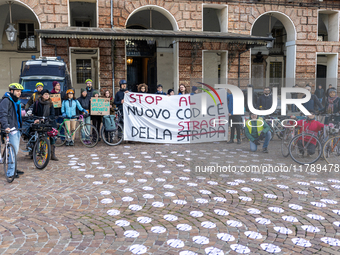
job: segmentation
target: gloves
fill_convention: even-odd
[[[66,118],[67,117],[65,113],[63,113],[62,116],[64,118]]]
[[[262,131],[259,137],[259,140],[263,140],[265,137],[265,135]]]
[[[86,110],[83,111],[85,112],[83,113],[88,114],[88,111]]]
[[[254,140],[254,144],[259,145],[260,145],[260,144],[259,140]]]

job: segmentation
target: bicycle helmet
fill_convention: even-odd
[[[36,87],[40,86],[44,87],[44,84],[42,82],[38,82],[36,85]]]
[[[17,83],[12,83],[9,85],[9,89],[12,90],[24,90],[23,86],[21,84]]]
[[[68,89],[66,92],[66,94],[70,94],[68,93],[74,94],[74,90],[72,89]]]
[[[58,132],[58,130],[54,128],[52,128],[52,130],[47,132],[47,134],[49,137],[53,137],[57,136]]]
[[[88,81],[89,82],[93,83],[94,82],[90,79],[88,79],[85,81],[86,85]]]
[[[123,79],[119,81],[119,85],[126,84],[127,84],[127,81],[124,79]]]

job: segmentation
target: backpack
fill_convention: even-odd
[[[115,116],[113,115],[108,115],[103,117],[103,123],[105,130],[105,131],[110,132],[114,131],[115,129],[116,131]]]

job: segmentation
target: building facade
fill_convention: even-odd
[[[0,13],[5,13],[0,20],[2,30],[0,43],[0,55],[3,60],[0,64],[1,90],[6,90],[9,82],[18,82],[22,60],[30,59],[31,55],[42,56],[60,56],[68,64],[74,89],[80,90],[87,78],[92,78],[97,88],[103,90],[117,91],[119,79],[127,79],[130,89],[135,90],[136,84],[145,83],[149,85],[151,92],[155,91],[157,84],[162,84],[165,90],[172,88],[176,91],[180,83],[190,86],[199,81],[213,84],[226,82],[243,87],[250,82],[257,88],[292,86],[296,83],[302,86],[308,83],[313,85],[320,84],[326,88],[330,84],[339,88],[339,18],[340,3],[336,1],[302,0],[276,0],[220,1],[215,1],[111,0],[46,0],[12,1],[12,18],[18,33],[18,39],[12,46],[7,40],[5,31],[9,22],[9,7],[6,1],[0,0]],[[266,47],[270,33],[275,39],[273,47]]]

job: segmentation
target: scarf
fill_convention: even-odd
[[[60,89],[59,92],[55,91],[55,89],[53,88],[50,93],[53,94],[60,94],[61,93]]]
[[[330,97],[328,97],[328,104],[327,113],[331,114],[334,113],[334,104],[335,100],[339,97],[337,96],[336,96],[332,98]]]
[[[50,100],[43,101],[42,98],[39,98],[39,103],[43,105],[43,116],[45,117],[49,117],[50,115],[50,110],[51,104]]]

